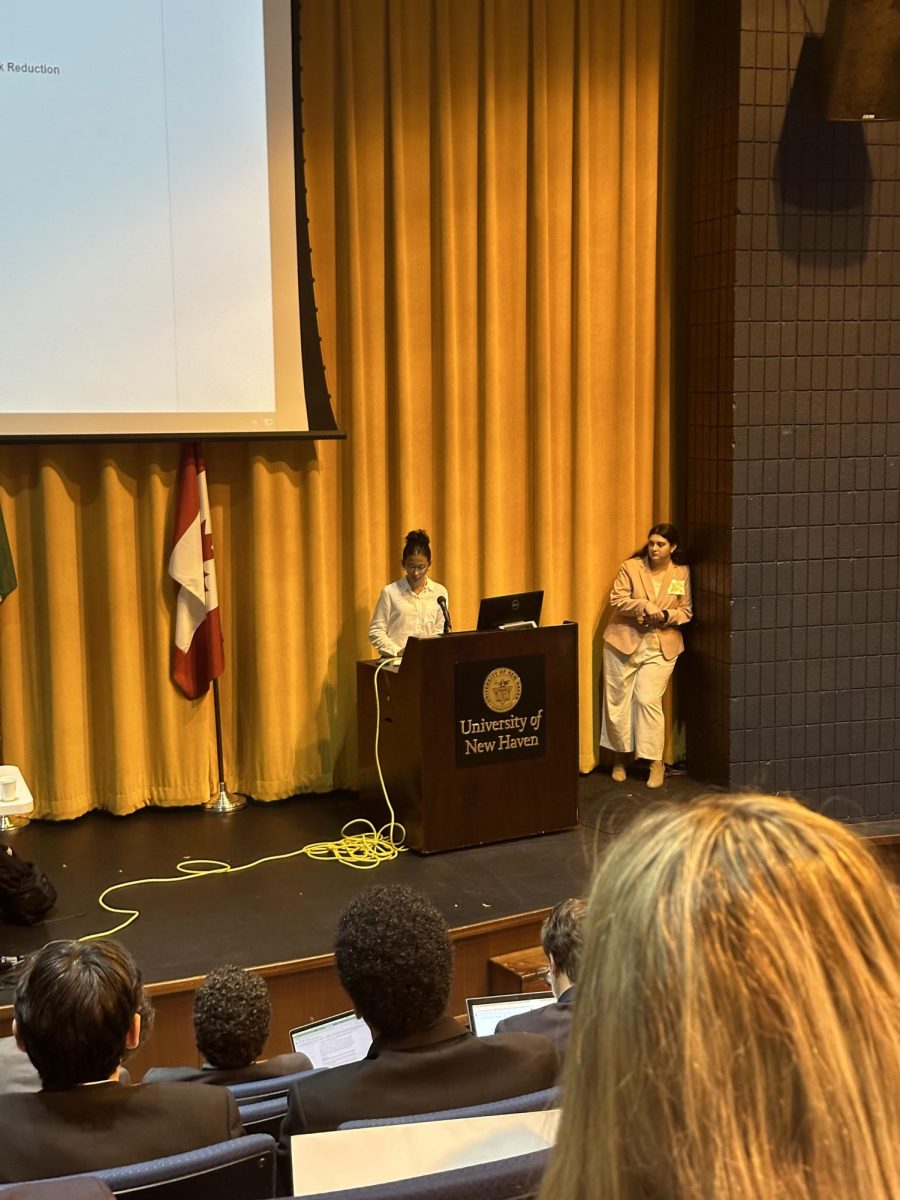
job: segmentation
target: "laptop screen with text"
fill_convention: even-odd
[[[365,1057],[371,1045],[371,1033],[366,1023],[352,1012],[343,1013],[292,1029],[290,1035],[294,1052],[306,1054],[315,1068],[326,1068],[358,1061]]]
[[[512,1016],[554,1003],[556,999],[551,990],[507,995],[469,998],[466,1002],[471,1031],[478,1036],[494,1034],[496,1026],[500,1021]]]

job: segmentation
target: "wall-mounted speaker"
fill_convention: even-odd
[[[830,0],[823,43],[823,82],[826,119],[848,121],[900,119],[900,0]]]

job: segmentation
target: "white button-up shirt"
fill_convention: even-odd
[[[444,618],[437,602],[438,596],[448,599],[447,589],[426,576],[424,588],[415,594],[405,576],[383,588],[375,609],[369,628],[369,641],[383,657],[392,657],[402,654],[409,636],[426,637],[443,633]]]

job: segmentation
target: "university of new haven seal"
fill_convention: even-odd
[[[485,679],[483,687],[483,698],[485,703],[490,710],[497,713],[507,712],[516,706],[521,696],[522,690],[521,676],[509,667],[498,667],[491,671]]]

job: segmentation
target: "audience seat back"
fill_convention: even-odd
[[[259,1101],[287,1095],[292,1085],[302,1079],[316,1073],[325,1068],[313,1068],[303,1071],[266,1079],[255,1080],[227,1085],[240,1106],[246,1101]]]
[[[277,1139],[280,1132],[281,1124],[287,1112],[288,1104],[288,1096],[277,1096],[272,1098],[240,1105],[240,1111],[241,1119],[247,1134],[256,1133],[268,1134]]]
[[[75,1196],[74,1186],[81,1180],[100,1180],[118,1198],[133,1197],[137,1200],[232,1200],[271,1200],[275,1195],[275,1140],[266,1134],[253,1134],[184,1153],[121,1167],[99,1170],[88,1176],[71,1176],[44,1182],[63,1185],[71,1190],[65,1195]]]
[[[536,1092],[482,1104],[435,1112],[394,1117],[365,1119],[346,1122],[340,1125],[341,1130],[445,1120],[543,1111],[559,1107],[563,1090],[558,1086]]]

